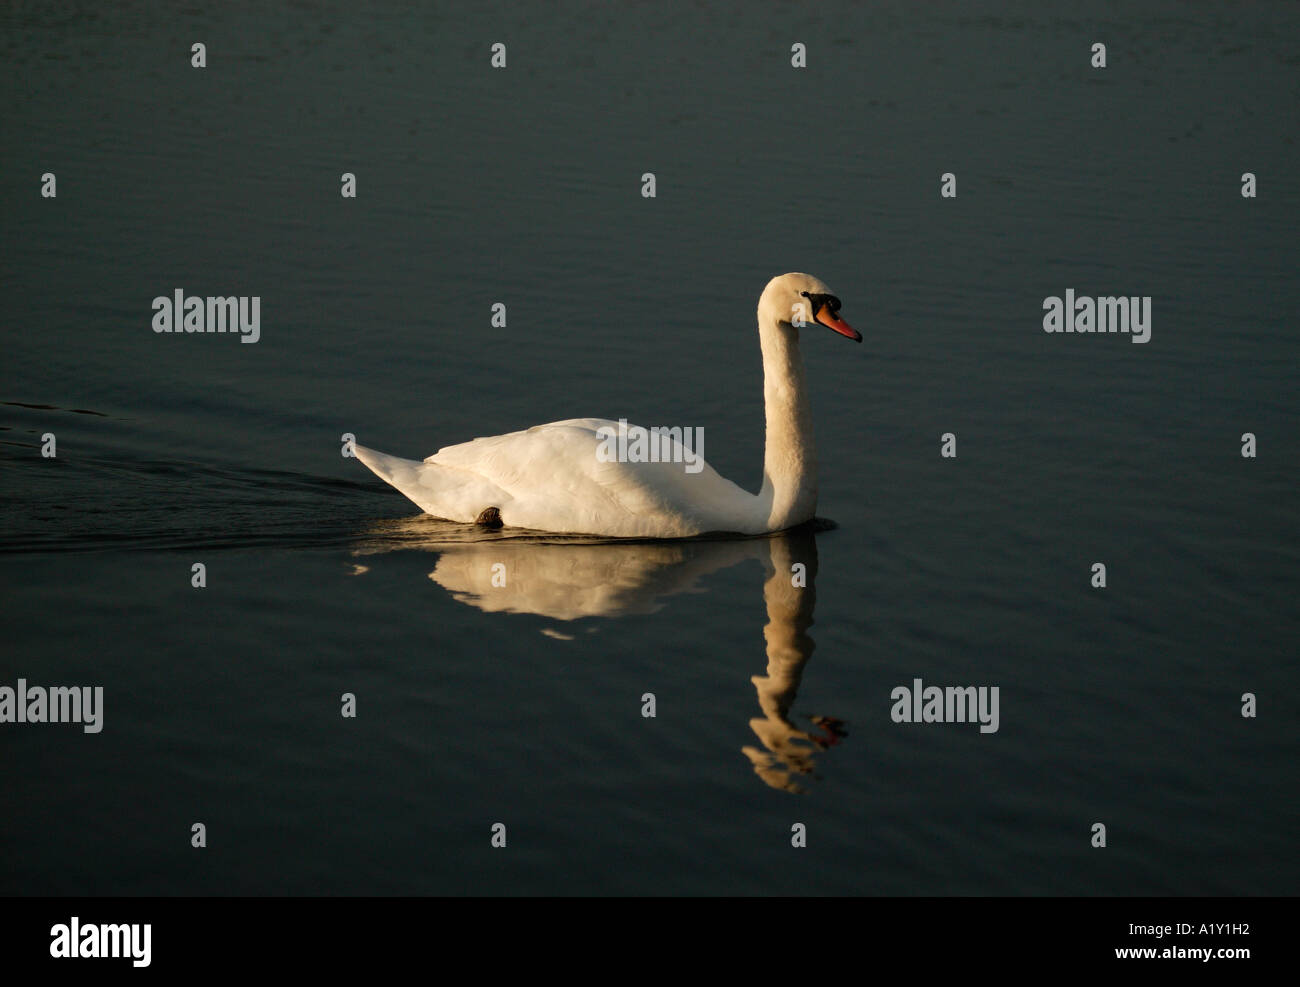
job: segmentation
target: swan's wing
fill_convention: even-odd
[[[616,434],[620,423],[602,419],[571,419],[447,447],[425,460],[424,468],[436,470],[420,478],[425,490],[437,489],[438,510],[416,500],[426,511],[456,520],[473,520],[484,507],[497,506],[506,525],[554,531],[582,532],[622,537],[680,537],[714,530],[759,531],[765,518],[755,519],[756,499],[719,475],[705,463],[698,472],[688,473],[683,462],[604,462],[598,454],[608,428]],[[498,499],[475,502],[468,499],[485,493],[496,494]],[[468,477],[476,478],[484,486],[476,486]]]
[[[593,439],[601,428],[609,428],[617,431],[619,424],[609,420],[593,418],[567,420],[534,426],[528,429],[505,434],[478,438],[451,446],[444,447],[434,454],[425,458],[424,462],[464,467],[470,466],[497,451],[517,448],[516,443],[526,436],[537,436],[543,432],[573,428],[590,433]]]

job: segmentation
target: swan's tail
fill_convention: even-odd
[[[400,492],[424,511],[436,517],[467,523],[473,522],[484,508],[498,506],[505,501],[503,492],[476,474],[432,463],[403,459],[355,444],[353,448],[356,458],[382,479]]]
[[[423,465],[420,461],[408,460],[386,454],[355,444],[353,448],[356,458],[387,483],[401,490],[405,486],[414,485],[417,481],[419,467]]]
[[[424,510],[430,511],[426,504],[429,492],[421,482],[422,462],[410,460],[382,453],[354,443],[353,449],[356,458],[380,478],[406,496]]]

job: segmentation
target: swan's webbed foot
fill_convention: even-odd
[[[482,510],[475,520],[476,525],[492,529],[498,529],[504,526],[500,513],[499,508],[492,506]]]

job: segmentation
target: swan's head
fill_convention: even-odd
[[[862,342],[862,335],[839,318],[840,301],[821,280],[811,275],[800,273],[790,273],[771,279],[760,298],[759,307],[760,320],[766,319],[787,330],[802,328],[817,323],[857,342]]]

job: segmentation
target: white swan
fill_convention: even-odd
[[[759,298],[758,323],[763,361],[766,435],[763,485],[756,496],[745,491],[703,463],[697,473],[686,471],[679,448],[676,462],[605,462],[601,455],[607,434],[618,432],[619,423],[603,419],[571,419],[446,447],[421,462],[402,459],[355,445],[356,458],[429,514],[452,521],[621,538],[676,538],[716,532],[759,534],[790,528],[812,519],[817,505],[816,460],[802,364],[798,350],[799,327],[816,322],[860,343],[862,336],[838,317],[840,302],[815,276],[792,272],[772,279]]]

